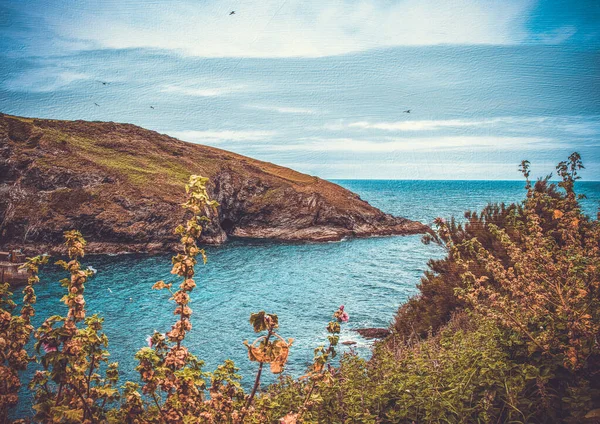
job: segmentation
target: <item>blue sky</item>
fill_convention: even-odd
[[[587,168],[583,174],[586,180],[600,180],[600,3],[596,1],[459,0],[351,1],[276,0],[189,1],[131,0],[78,1],[0,0],[0,111],[23,116],[129,122],[186,140],[215,146],[327,178],[434,179],[518,179],[517,164],[524,158],[531,160],[535,175],[546,175],[573,150],[581,153]]]

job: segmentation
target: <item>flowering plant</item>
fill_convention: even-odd
[[[101,363],[108,363],[108,338],[101,332],[103,319],[96,315],[86,317],[84,293],[86,281],[94,274],[90,269],[83,269],[78,259],[84,256],[86,241],[79,231],[67,231],[64,236],[69,258],[69,262],[61,261],[56,262],[70,273],[70,278],[61,279],[61,285],[68,290],[61,300],[68,306],[68,312],[66,317],[56,315],[48,318],[35,333],[36,343],[35,348],[38,353],[43,350],[40,360],[44,370],[36,372],[30,386],[35,392],[35,401],[36,419],[45,422],[98,422],[106,419],[106,404],[118,400],[119,394],[117,387],[118,375],[118,363],[108,364],[104,378],[99,374]]]
[[[39,282],[38,274],[40,266],[47,263],[48,257],[44,255],[26,259],[26,263],[22,267],[28,271],[28,280],[23,292],[23,305],[20,311],[20,315],[12,315],[16,305],[12,298],[9,283],[0,283],[0,422],[7,422],[8,409],[16,404],[18,400],[18,393],[21,383],[18,375],[19,371],[25,370],[31,359],[24,348],[28,341],[33,330],[30,320],[35,313],[34,306],[36,299],[34,285]]]

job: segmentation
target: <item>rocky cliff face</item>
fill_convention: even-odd
[[[333,241],[348,237],[423,233],[429,229],[423,224],[385,214],[362,200],[355,194],[332,183],[288,169],[211,147],[188,143],[132,125],[106,122],[61,121],[22,118],[0,114],[0,248],[22,247],[35,252],[61,250],[63,231],[78,228],[90,242],[88,251],[101,253],[171,251],[177,241],[172,230],[182,219],[183,186],[191,173],[210,177],[210,193],[220,204],[217,215],[213,217],[204,234],[205,243],[223,243],[229,236],[301,241]]]

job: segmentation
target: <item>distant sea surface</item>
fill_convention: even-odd
[[[239,368],[246,388],[250,385],[257,364],[249,362],[242,341],[256,338],[248,321],[250,313],[262,310],[279,315],[280,333],[283,338],[295,338],[286,372],[299,377],[311,361],[314,348],[326,342],[325,326],[338,306],[344,304],[350,316],[349,324],[343,326],[341,341],[356,340],[355,350],[368,357],[370,343],[351,330],[366,327],[387,327],[398,307],[417,292],[417,285],[429,259],[440,257],[443,253],[439,246],[421,244],[421,236],[406,236],[347,240],[342,242],[317,244],[294,244],[274,242],[234,240],[222,246],[207,248],[208,265],[198,267],[196,281],[198,286],[191,294],[192,321],[193,327],[187,338],[187,345],[194,354],[206,362],[205,370],[212,370],[226,359],[233,359]],[[122,380],[136,379],[134,352],[146,345],[145,338],[155,330],[165,333],[175,320],[174,307],[166,291],[152,291],[151,287],[156,280],[174,281],[170,272],[170,255],[132,255],[114,256],[86,256],[82,262],[97,269],[99,274],[86,285],[87,314],[97,313],[105,318],[104,330],[109,337],[111,361],[119,361]],[[516,202],[524,197],[524,183],[520,181],[412,181],[336,180],[335,182],[357,193],[365,200],[386,212],[430,224],[435,217],[462,217],[465,210],[479,210],[490,202]],[[39,326],[45,318],[54,314],[65,314],[65,307],[59,300],[64,290],[57,281],[66,275],[54,265],[47,265],[41,275],[41,282],[36,289],[38,300],[34,325]],[[582,182],[577,184],[578,191],[588,196],[582,203],[586,213],[595,216],[600,198],[600,182]],[[24,387],[17,416],[30,415],[31,395]],[[274,380],[267,372],[266,382]],[[348,351],[350,347],[342,346],[340,351]]]

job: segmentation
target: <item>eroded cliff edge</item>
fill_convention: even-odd
[[[96,253],[153,252],[172,250],[177,240],[172,230],[182,219],[183,186],[191,173],[210,177],[210,195],[220,203],[217,216],[212,218],[203,238],[205,243],[223,243],[229,236],[294,241],[334,241],[349,237],[416,234],[428,231],[428,227],[420,223],[386,214],[364,201],[357,195],[333,183],[282,167],[211,147],[189,143],[132,125],[106,122],[65,121],[24,118],[0,114],[0,247],[53,252],[61,249],[63,230],[78,228],[90,242],[87,251]]]

